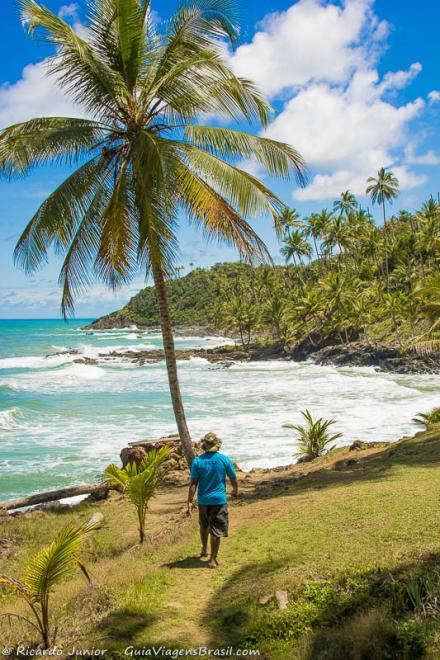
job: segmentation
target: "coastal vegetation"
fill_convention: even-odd
[[[332,450],[335,446],[333,443],[342,436],[342,433],[331,434],[329,430],[332,425],[336,423],[336,420],[330,419],[325,420],[321,418],[314,419],[309,409],[301,412],[306,425],[292,424],[284,424],[283,428],[291,429],[297,432],[296,440],[298,444],[297,456],[311,460],[319,457]]]
[[[133,462],[129,463],[122,469],[113,464],[108,466],[104,471],[105,485],[121,489],[123,494],[132,504],[136,510],[139,529],[139,540],[141,544],[145,541],[145,520],[149,502],[159,486],[163,478],[164,474],[161,468],[169,455],[169,448],[164,446],[159,449],[150,451],[139,463]]]
[[[62,309],[65,316],[73,311],[75,297],[88,286],[93,276],[114,290],[126,283],[140,268],[153,277],[159,313],[170,392],[178,431],[189,465],[194,456],[181,395],[165,281],[176,265],[177,220],[180,213],[200,227],[206,237],[234,246],[245,259],[267,260],[267,249],[247,220],[258,215],[277,218],[286,205],[260,181],[240,167],[245,159],[255,159],[267,174],[287,179],[292,172],[300,184],[304,183],[305,164],[296,150],[289,145],[238,130],[202,124],[208,116],[253,123],[255,128],[267,126],[273,109],[249,80],[236,76],[218,44],[236,44],[239,32],[235,3],[230,0],[195,0],[182,4],[171,18],[158,26],[148,0],[91,1],[86,22],[78,33],[65,20],[34,0],[20,0],[21,17],[30,34],[38,34],[54,51],[47,61],[56,83],[81,107],[87,118],[41,117],[8,127],[0,133],[0,172],[9,177],[24,175],[35,167],[55,162],[77,167],[42,204],[21,235],[15,250],[15,260],[29,275],[47,261],[50,248],[65,258],[61,267]]]
[[[79,568],[90,582],[90,577],[80,555],[81,548],[85,539],[97,526],[92,522],[77,526],[73,524],[66,525],[49,545],[41,549],[26,563],[21,580],[0,573],[0,585],[19,595],[30,609],[32,613],[34,621],[30,620],[22,615],[9,612],[0,614],[11,622],[15,617],[37,631],[44,649],[48,649],[50,645],[55,644],[56,636],[56,626],[52,627],[52,614],[49,607],[50,597],[56,587],[71,577],[75,568]]]
[[[438,486],[440,435],[437,427],[382,447],[339,448],[312,462],[274,471],[256,471],[248,475],[240,474],[242,497],[230,506],[231,536],[224,545],[222,566],[214,576],[197,557],[199,542],[196,522],[184,516],[181,510],[185,486],[164,484],[152,501],[148,519],[148,545],[138,545],[138,525],[131,514],[132,504],[117,492],[107,502],[81,503],[74,508],[58,512],[42,511],[9,519],[2,528],[2,571],[17,575],[38,546],[47,544],[65,525],[86,522],[95,511],[104,514],[105,523],[88,540],[86,550],[94,585],[89,587],[79,575],[73,575],[52,594],[52,611],[59,612],[57,645],[64,649],[107,648],[109,657],[126,657],[126,647],[184,649],[199,646],[259,649],[260,656],[276,660],[339,660],[343,658],[409,659],[436,658],[440,655],[438,541],[435,531],[439,527]],[[0,619],[0,637],[4,646],[29,645],[36,639],[31,627],[9,626],[7,619]],[[21,604],[11,591],[1,591],[1,610],[21,612]],[[279,610],[274,594],[278,589],[288,592],[287,608]]]
[[[167,286],[172,321],[176,325],[204,325],[221,332],[236,334],[246,349],[252,341],[276,341],[291,347],[304,345],[319,346],[331,341],[343,344],[358,339],[369,345],[396,345],[401,351],[437,352],[439,347],[440,253],[440,204],[430,197],[417,212],[400,211],[390,217],[383,226],[377,226],[368,210],[363,209],[351,193],[345,192],[331,209],[303,217],[290,210],[280,216],[279,232],[282,244],[281,249],[286,265],[262,265],[255,267],[242,263],[217,264],[208,270],[197,268],[183,277],[168,281]],[[100,321],[101,327],[136,324],[147,326],[158,323],[159,315],[154,288],[148,287],[131,299],[125,307]]]

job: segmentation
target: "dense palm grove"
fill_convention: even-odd
[[[344,192],[331,209],[302,218],[293,210],[286,210],[279,219],[276,226],[281,242],[280,251],[287,266],[262,265],[255,268],[243,263],[219,264],[209,271],[197,269],[186,276],[168,283],[173,319],[176,324],[209,324],[220,330],[238,333],[245,347],[258,337],[274,338],[291,347],[306,341],[316,346],[329,337],[345,343],[358,338],[370,343],[393,343],[402,348],[414,347],[421,351],[436,350],[439,345],[440,277],[438,273],[440,261],[440,203],[431,197],[416,213],[401,211],[391,217],[380,227],[376,226],[370,213],[360,207],[355,197],[349,192]],[[153,323],[158,319],[153,290],[145,289],[119,313],[137,323]]]

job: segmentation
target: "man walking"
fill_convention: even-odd
[[[224,454],[218,453],[223,442],[213,433],[208,433],[202,440],[201,445],[204,453],[193,460],[191,467],[191,479],[188,496],[188,515],[192,515],[194,507],[193,501],[197,488],[199,493],[197,499],[199,511],[199,519],[201,543],[202,544],[200,557],[208,557],[208,537],[210,537],[210,555],[208,563],[209,568],[215,568],[219,565],[218,556],[221,537],[228,537],[228,516],[226,486],[226,476],[228,476],[233,487],[233,496],[238,497],[238,484],[234,467],[231,460]]]

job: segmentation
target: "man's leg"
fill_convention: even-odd
[[[218,558],[217,560],[220,544],[220,537],[218,537],[211,535],[210,540],[211,541],[210,545],[211,553],[210,558],[208,564],[210,568],[215,568],[219,565]]]
[[[208,555],[208,528],[203,525],[200,522],[200,529],[201,549],[200,556],[203,557],[207,557]]]

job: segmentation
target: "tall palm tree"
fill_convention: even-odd
[[[160,32],[155,27],[148,0],[91,0],[86,26],[79,36],[66,22],[33,0],[21,0],[22,19],[31,34],[38,31],[56,50],[50,61],[50,70],[59,86],[84,108],[88,118],[44,117],[11,126],[0,133],[0,171],[8,176],[21,175],[35,167],[52,161],[78,166],[42,204],[20,237],[15,252],[16,262],[30,274],[46,261],[50,246],[65,256],[60,275],[63,315],[72,313],[75,296],[89,283],[91,272],[113,289],[127,282],[140,266],[152,274],[158,302],[171,397],[180,438],[189,464],[194,456],[179,386],[171,320],[165,283],[172,271],[177,247],[177,215],[182,209],[207,237],[234,245],[245,258],[268,258],[266,247],[245,218],[269,214],[275,219],[283,212],[284,204],[256,178],[237,167],[236,161],[253,156],[271,174],[288,178],[291,170],[303,184],[305,167],[301,156],[290,146],[231,129],[200,125],[196,120],[214,113],[235,120],[243,118],[268,124],[271,108],[250,81],[237,77],[220,54],[219,39],[238,40],[235,13],[232,0],[195,0],[183,4]]]
[[[319,213],[313,213],[305,219],[306,225],[306,232],[307,236],[312,238],[317,259],[320,260],[321,255],[318,246],[318,240],[323,239],[326,230],[330,223],[333,216],[331,212],[328,212],[325,208]]]
[[[366,192],[371,197],[372,203],[381,205],[383,210],[384,236],[386,251],[388,246],[387,236],[386,215],[386,209],[385,204],[388,200],[389,204],[399,195],[399,183],[393,172],[387,170],[387,168],[382,167],[378,172],[376,177],[368,177]],[[388,254],[386,253],[385,258],[386,280],[387,292],[389,289],[389,271]]]
[[[275,217],[274,225],[277,235],[280,237],[288,236],[293,229],[297,229],[301,228],[302,224],[300,219],[300,215],[296,209],[292,209],[286,207],[280,215],[276,219]]]
[[[392,172],[382,167],[378,172],[376,177],[369,177],[367,180],[367,184],[366,192],[371,198],[373,204],[377,204],[382,205],[384,226],[386,222],[386,212],[385,203],[387,202],[391,203],[399,194],[399,184],[398,180]]]
[[[302,266],[303,261],[303,257],[310,257],[312,253],[311,245],[304,234],[304,232],[300,230],[294,230],[287,236],[285,238],[283,242],[284,244],[280,251],[285,258],[287,264],[291,259],[296,267],[298,264],[297,259]]]
[[[355,196],[351,191],[347,190],[347,191],[341,193],[340,198],[333,203],[334,211],[341,215],[345,214],[346,217],[348,217],[349,213],[358,210],[358,203]]]

